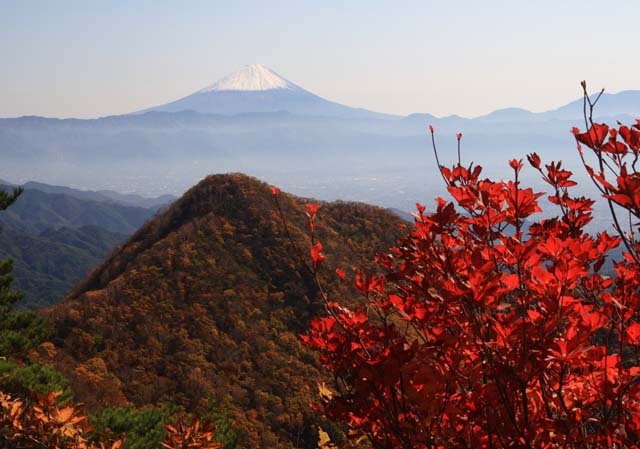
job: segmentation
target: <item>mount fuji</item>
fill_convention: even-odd
[[[354,108],[324,99],[306,90],[282,77],[264,65],[255,64],[247,66],[188,96],[170,103],[146,109],[138,113],[154,111],[170,112],[191,111],[208,114],[236,115],[245,113],[286,112],[299,115],[349,118],[380,119],[391,119],[399,117],[358,108]]]

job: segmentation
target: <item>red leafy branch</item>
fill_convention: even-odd
[[[321,363],[336,376],[336,394],[322,396],[325,415],[348,426],[354,439],[365,435],[373,448],[635,448],[640,438],[640,364],[637,350],[640,343],[640,265],[637,260],[638,246],[632,231],[623,232],[617,223],[618,236],[586,233],[585,226],[591,221],[593,200],[572,194],[576,182],[560,162],[544,164],[536,153],[528,156],[529,163],[552,188],[547,202],[559,209],[557,217],[535,221],[543,195],[520,185],[521,160],[509,161],[514,177],[512,181],[481,179],[482,167],[458,163],[450,168],[440,165],[433,129],[429,127],[436,160],[453,202],[438,199],[431,214],[419,204],[413,231],[377,261],[387,274],[383,277],[356,275],[356,286],[365,296],[368,307],[353,310],[330,303],[330,315],[314,319],[302,342],[319,353]],[[592,125],[586,133],[576,132],[577,141],[595,151],[598,170],[584,164],[606,199],[639,220],[640,216],[640,189],[637,193],[635,165],[640,139],[637,128],[621,126],[615,133],[604,125]],[[625,241],[626,253],[606,275],[602,272],[609,251]],[[617,170],[616,181],[608,181],[603,170]]]

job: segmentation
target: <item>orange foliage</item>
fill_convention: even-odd
[[[86,435],[91,429],[87,422],[87,416],[81,413],[81,407],[76,405],[60,406],[57,402],[60,393],[51,393],[44,395],[35,394],[35,399],[33,404],[26,403],[22,400],[0,392],[0,443],[4,442],[8,443],[13,447],[70,449],[118,449],[124,444],[124,439],[118,439],[114,441],[89,442]]]
[[[165,427],[168,433],[167,438],[160,444],[167,449],[219,449],[224,445],[213,441],[214,435],[214,430],[213,426],[204,425],[195,417],[190,425],[184,423],[184,421],[179,421],[176,425],[166,424]]]

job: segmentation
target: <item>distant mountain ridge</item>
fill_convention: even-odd
[[[0,232],[0,259],[12,258],[14,267],[15,287],[26,295],[18,304],[19,308],[32,309],[40,309],[60,302],[76,283],[85,276],[109,254],[113,249],[126,240],[127,235],[111,232],[97,226],[84,226],[76,228],[66,227],[55,229],[48,229],[39,234],[10,227],[3,226]]]
[[[545,120],[566,120],[579,119],[583,117],[583,99],[578,99],[557,108],[541,112],[535,113],[526,109],[514,107],[501,109],[496,110],[488,114],[475,117],[474,120],[495,121],[519,121],[534,120],[538,121]],[[622,116],[640,117],[640,90],[628,90],[615,93],[604,92],[598,101],[594,110],[594,118],[612,118]],[[595,99],[597,95],[592,95],[591,98]]]
[[[308,91],[286,79],[262,64],[251,64],[188,96],[170,103],[146,109],[140,112],[160,111],[169,112],[191,111],[207,114],[235,115],[245,113],[286,111],[290,113],[315,116],[330,116],[346,118],[387,119],[398,119],[400,116],[369,111],[350,107],[326,100]],[[506,121],[539,120],[569,120],[581,117],[583,104],[582,98],[554,109],[536,113],[520,107],[510,107],[496,110],[470,119],[499,122]],[[597,116],[612,117],[623,115],[640,116],[640,90],[627,90],[616,93],[604,93],[600,99],[596,112]],[[436,117],[443,120],[447,117]]]
[[[109,190],[92,191],[90,190],[80,190],[65,186],[52,185],[35,181],[28,181],[20,186],[26,190],[35,190],[46,193],[57,194],[64,194],[82,200],[113,203],[121,205],[154,209],[168,204],[177,198],[175,196],[167,194],[156,197],[149,197],[133,194],[126,194]],[[0,179],[0,186],[17,186],[17,184]]]
[[[38,183],[25,183],[25,189],[14,205],[0,213],[0,259],[10,258],[14,260],[14,272],[17,288],[25,293],[25,297],[20,301],[19,306],[25,308],[41,308],[59,302],[79,280],[83,278],[113,250],[155,213],[160,204],[150,208],[122,205],[106,194]],[[6,182],[0,188],[10,189]],[[132,200],[140,200],[134,196]]]
[[[25,189],[14,205],[9,209],[0,214],[0,224],[10,227],[38,233],[50,228],[57,229],[63,227],[78,227],[92,225],[99,226],[112,232],[127,234],[132,233],[153,214],[152,210],[131,206],[125,206],[115,203],[79,199],[68,194],[54,193],[48,193],[33,189]]]
[[[544,158],[562,159],[567,167],[581,174],[582,168],[570,131],[573,126],[583,127],[581,99],[550,111],[535,113],[519,108],[506,108],[475,118],[455,116],[439,117],[425,113],[393,118],[357,113],[343,105],[324,108],[325,100],[304,101],[303,109],[287,106],[283,98],[313,95],[267,68],[246,69],[193,94],[187,103],[178,102],[167,109],[87,120],[28,117],[0,120],[0,177],[10,177],[17,173],[23,178],[37,179],[52,184],[75,185],[94,190],[106,185],[122,190],[153,195],[168,193],[180,194],[208,173],[245,172],[287,187],[295,193],[316,192],[324,199],[351,199],[409,211],[426,190],[431,194],[439,192],[438,174],[429,147],[428,124],[435,126],[437,142],[443,150],[455,144],[455,133],[463,132],[462,155],[465,161],[482,165],[487,175],[501,177],[510,175],[504,160],[523,157],[534,150]],[[638,97],[640,90],[603,95],[595,112],[597,121],[632,123],[640,115]],[[214,106],[215,113],[195,111],[191,101]],[[451,164],[450,152],[444,151],[443,162]],[[349,180],[370,180],[367,186]],[[585,191],[591,196],[599,192]],[[323,188],[309,190],[320,184]]]
[[[598,101],[594,113],[594,117],[614,117],[626,115],[636,118],[640,116],[640,90],[627,90],[616,93],[604,92]],[[581,117],[583,109],[583,100],[579,99],[553,110],[543,113],[552,119],[569,119],[575,117],[575,111],[579,111]],[[594,100],[596,95],[591,95]]]

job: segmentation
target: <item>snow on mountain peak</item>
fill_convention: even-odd
[[[223,78],[212,85],[200,90],[199,93],[203,93],[215,91],[259,91],[277,89],[300,90],[298,86],[283,78],[267,67],[261,64],[249,65]]]

